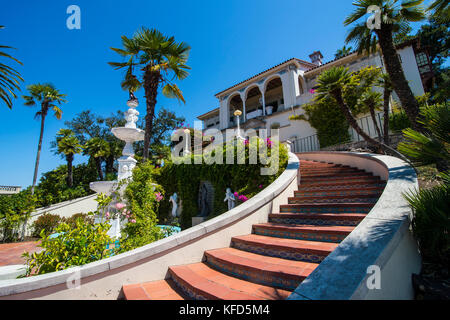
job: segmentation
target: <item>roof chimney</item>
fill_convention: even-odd
[[[320,66],[324,63],[322,62],[323,56],[320,51],[316,51],[310,55],[309,56],[313,64]]]

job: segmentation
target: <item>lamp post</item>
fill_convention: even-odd
[[[239,110],[236,110],[234,113],[235,117],[236,115],[237,123],[237,135],[236,135],[238,139],[245,140],[241,135],[240,128],[240,120],[239,122],[240,117],[242,114],[243,113]]]
[[[184,156],[186,156],[190,154],[189,144],[189,140],[187,139],[190,139],[190,131],[189,129],[185,129],[184,131],[185,135],[185,145]]]

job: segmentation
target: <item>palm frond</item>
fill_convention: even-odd
[[[167,83],[163,88],[162,92],[166,97],[171,98],[175,98],[184,103],[185,103],[185,100],[181,91],[176,84],[173,84]]]

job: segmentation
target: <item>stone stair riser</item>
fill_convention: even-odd
[[[348,234],[331,234],[320,232],[310,232],[294,231],[280,230],[264,228],[253,228],[253,233],[259,235],[275,237],[280,238],[284,238],[300,240],[316,241],[325,242],[338,243],[345,239]]]
[[[277,247],[260,246],[239,241],[232,241],[232,247],[241,250],[267,256],[274,257],[291,260],[309,262],[315,263],[319,263],[325,259],[328,254],[321,254],[309,252],[307,251],[282,249]]]
[[[289,198],[288,203],[291,204],[315,204],[319,203],[323,204],[344,203],[368,203],[375,204],[378,200],[375,198],[364,197],[355,199],[347,197],[343,198],[333,198],[321,197],[323,198],[318,197],[313,199],[307,199],[309,198],[304,199],[298,197],[294,198]]]
[[[357,226],[362,219],[323,219],[311,218],[309,219],[305,217],[281,217],[273,217],[269,218],[269,222],[283,224],[291,224],[295,225],[302,224],[308,225],[325,226]]]
[[[245,268],[228,263],[226,263],[210,256],[207,256],[206,263],[215,269],[226,274],[233,276],[240,279],[260,284],[278,288],[291,291],[295,290],[298,285],[304,280],[304,277],[291,277],[283,276],[283,274],[277,273],[273,274],[269,274],[253,270],[249,270]]]
[[[332,213],[336,214],[341,213],[370,213],[371,207],[356,206],[338,207],[328,206],[330,207],[296,207],[295,208],[293,204],[291,207],[280,207],[280,213],[309,213],[313,214],[318,213]]]

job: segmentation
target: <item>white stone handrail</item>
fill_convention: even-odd
[[[273,183],[249,200],[229,211],[203,223],[161,240],[127,252],[82,266],[52,273],[19,279],[0,281],[0,299],[31,299],[35,298],[52,299],[117,299],[120,295],[122,285],[164,279],[167,275],[168,267],[172,265],[200,262],[206,250],[229,246],[232,237],[251,233],[252,224],[267,222],[268,215],[278,209],[280,205],[285,203],[297,187],[297,177],[299,166],[299,159],[293,154],[289,152],[289,161],[286,169]],[[81,287],[75,288],[71,284],[74,279],[81,281]]]
[[[370,154],[341,152],[310,152],[299,154],[301,160],[315,160],[347,165],[371,172],[374,176],[378,176],[387,181],[386,187],[376,204],[364,219],[310,275],[306,280],[302,282],[290,296],[290,300],[319,300],[414,299],[411,277],[411,273],[419,273],[421,268],[421,259],[416,242],[412,236],[410,229],[411,210],[402,194],[412,189],[418,188],[417,176],[414,169],[405,162],[398,158],[387,156]]]

